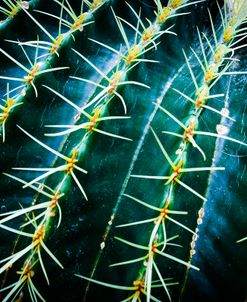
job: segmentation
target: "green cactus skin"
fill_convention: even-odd
[[[1,71],[3,103],[1,117],[3,142],[1,146],[1,175],[0,252],[1,293],[3,301],[51,301],[55,292],[57,301],[224,301],[232,295],[231,301],[243,301],[247,294],[246,269],[246,208],[243,197],[246,183],[245,168],[245,82],[246,55],[244,51],[245,25],[247,9],[245,1],[225,2],[218,15],[220,5],[215,2],[171,0],[167,3],[160,1],[129,2],[96,0],[73,3],[66,1],[30,1],[30,8],[4,21],[1,26],[1,50],[3,62]],[[8,85],[6,99],[6,82],[10,77],[24,79],[24,86],[11,92],[16,86],[14,80]],[[34,57],[34,61],[31,69],[27,69],[27,60]],[[58,17],[53,18],[45,13],[51,13]]]

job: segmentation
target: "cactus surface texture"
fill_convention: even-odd
[[[0,264],[0,301],[113,302],[224,302],[247,302],[247,178],[246,174],[247,140],[246,112],[247,82],[247,0],[241,0],[109,0],[0,0]]]

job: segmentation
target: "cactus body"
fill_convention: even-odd
[[[50,1],[16,1],[4,0],[0,9],[2,20],[0,31],[1,72],[0,79],[2,100],[0,117],[1,137],[1,161],[0,266],[1,286],[0,293],[2,301],[52,301],[55,292],[57,301],[226,301],[244,301],[247,295],[246,240],[247,226],[245,196],[246,179],[245,164],[247,142],[245,138],[246,70],[247,57],[245,48],[247,7],[245,1],[238,0],[219,3],[214,1],[160,0],[139,2],[118,0]]]

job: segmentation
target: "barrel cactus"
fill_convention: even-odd
[[[247,297],[246,237],[247,233],[246,178],[246,72],[247,2],[243,0],[168,0],[125,1],[121,0],[2,0],[0,4],[0,54],[1,58],[0,79],[1,98],[0,115],[1,150],[0,274],[1,278],[0,296],[2,301],[174,301],[244,301]]]

